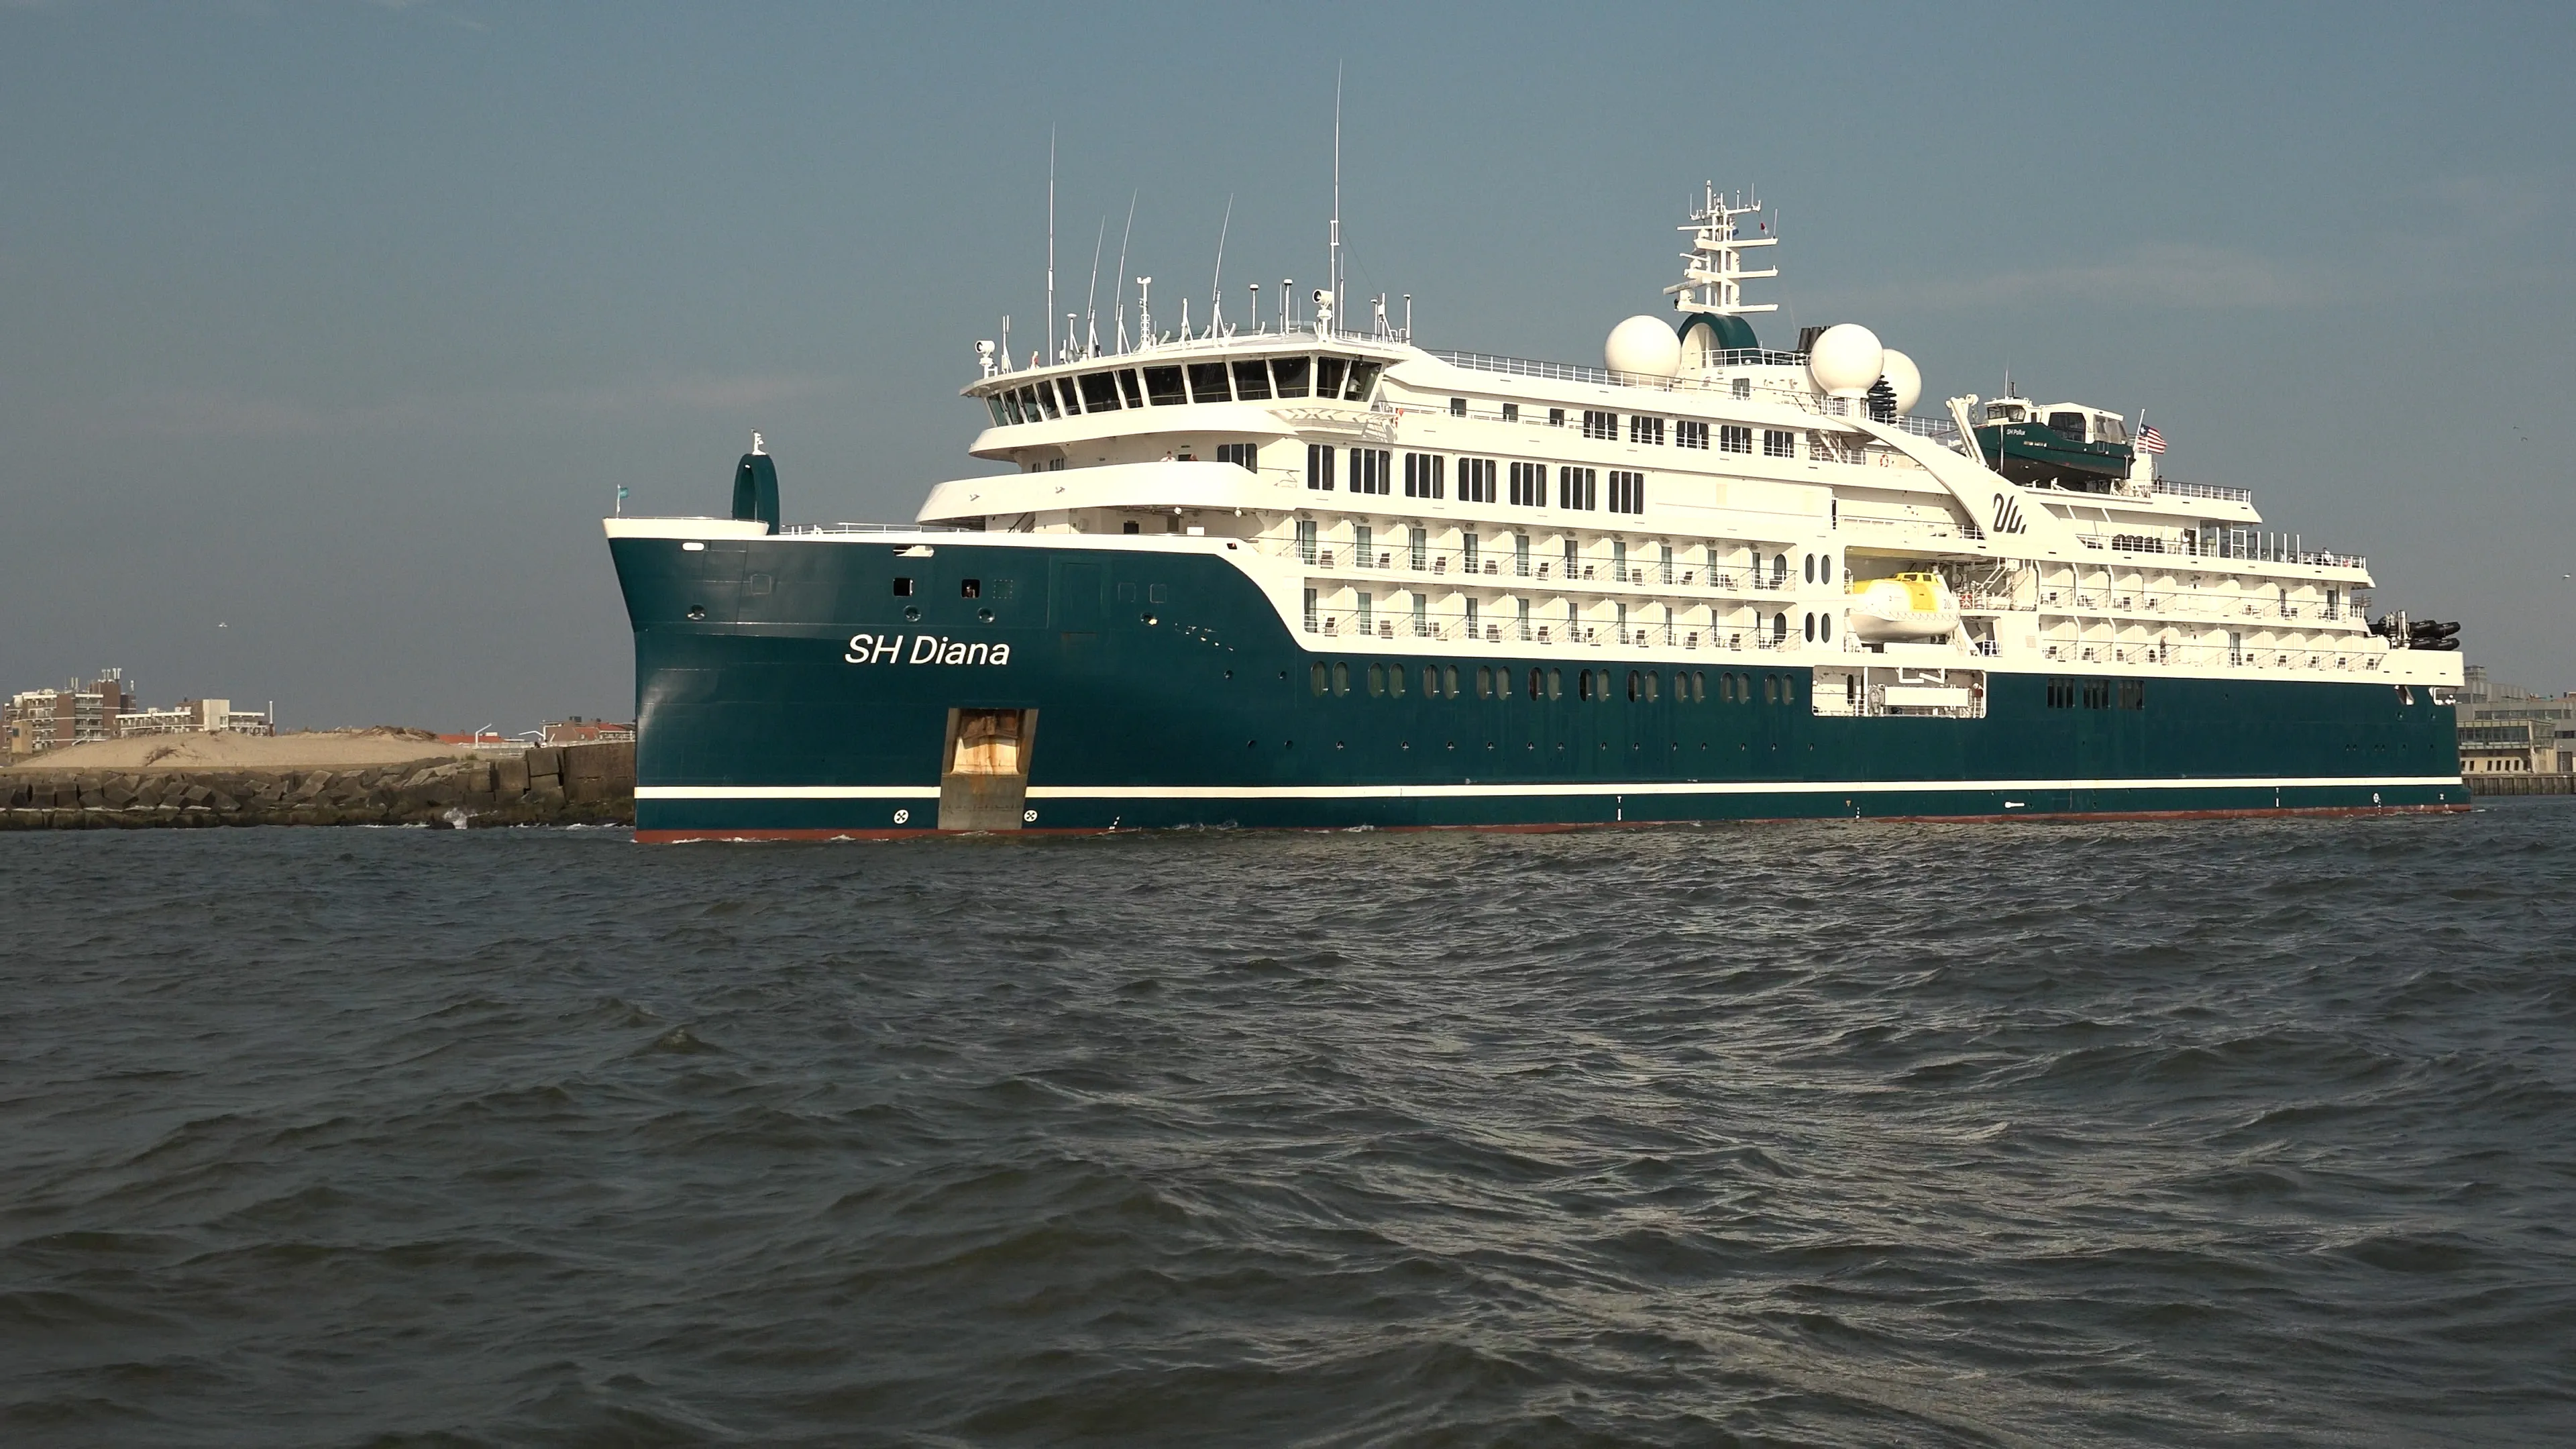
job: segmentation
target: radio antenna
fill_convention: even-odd
[[[1105,215],[1100,222],[1095,242],[1095,256],[1092,264],[1085,309],[1086,356],[1096,357],[1099,353],[1095,308],[1098,265],[1105,236]]]
[[[1132,223],[1136,197],[1135,192],[1131,191],[1131,203],[1125,228],[1122,232],[1122,248],[1115,277],[1116,287],[1115,325],[1117,351],[1122,355],[1129,349],[1124,321],[1123,294],[1127,279],[1128,242],[1132,234]]]
[[[1211,337],[1219,335],[1221,331],[1222,261],[1230,223],[1231,204],[1234,197],[1230,193],[1221,227],[1212,287],[1209,333]]]
[[[1047,203],[1047,246],[1045,275],[1047,344],[1047,359],[1050,364],[1058,360],[1054,329],[1055,297],[1056,147],[1056,130],[1051,125]]]
[[[1332,209],[1329,230],[1329,254],[1328,287],[1333,299],[1335,314],[1340,314],[1343,288],[1341,269],[1341,156],[1342,63],[1337,60],[1333,144]]]

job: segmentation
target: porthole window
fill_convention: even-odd
[[[1807,613],[1802,616],[1803,626],[1803,637],[1808,642],[1815,642],[1817,637],[1817,625],[1816,616],[1812,613]]]
[[[1766,674],[1763,678],[1763,702],[1767,705],[1778,703],[1778,676]]]
[[[1407,687],[1407,671],[1402,665],[1392,665],[1386,670],[1388,691],[1394,697],[1404,697]]]
[[[1480,666],[1477,671],[1476,680],[1477,697],[1481,700],[1492,698],[1492,669],[1488,666]]]
[[[1440,672],[1437,666],[1425,665],[1422,670],[1422,684],[1424,696],[1431,698],[1442,697]]]
[[[1706,702],[1706,690],[1705,673],[1700,671],[1694,671],[1691,676],[1692,684],[1692,696],[1693,702]]]
[[[1832,639],[1832,621],[1830,615],[1825,615],[1819,617],[1819,637],[1822,642],[1830,643]]]
[[[1640,673],[1635,670],[1629,670],[1626,681],[1627,697],[1630,702],[1637,702],[1643,697]]]
[[[1345,662],[1337,662],[1333,667],[1333,693],[1337,696],[1347,696],[1351,690],[1350,666]]]
[[[1588,700],[1593,699],[1594,683],[1593,671],[1587,669],[1580,672],[1578,679],[1578,700]]]
[[[1386,669],[1383,664],[1371,663],[1367,670],[1367,689],[1371,698],[1382,697],[1386,691]]]
[[[1329,690],[1329,673],[1328,666],[1320,661],[1311,665],[1310,672],[1310,691],[1316,697],[1323,697]]]
[[[1815,555],[1805,553],[1802,557],[1802,573],[1805,583],[1812,584],[1816,582],[1815,571]]]
[[[892,580],[892,591],[894,597],[912,597],[915,591],[913,578],[899,575]]]
[[[1543,696],[1542,671],[1534,666],[1529,670],[1527,682],[1527,696],[1532,701],[1540,700]]]
[[[1650,703],[1658,700],[1660,692],[1660,675],[1654,671],[1647,671],[1644,676],[1645,700]]]
[[[1546,695],[1549,700],[1561,699],[1563,693],[1561,671],[1557,669],[1549,669],[1547,673],[1546,686]]]
[[[1456,665],[1443,666],[1443,688],[1445,696],[1453,699],[1459,697],[1460,683],[1460,671]]]

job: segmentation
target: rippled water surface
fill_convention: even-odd
[[[1529,836],[1209,834],[832,846],[639,848],[615,832],[270,830],[0,836],[0,1438],[11,1444],[1900,1444],[2565,1442],[2576,1420],[2576,805],[2512,800],[2466,817],[2082,826],[1815,825]]]

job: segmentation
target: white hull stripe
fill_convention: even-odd
[[[1778,795],[2165,790],[2422,787],[2460,785],[2461,777],[2349,777],[2327,776],[2016,780],[1563,783],[1309,786],[1031,786],[1026,793],[1029,800],[1195,800],[1262,799],[1302,800],[1661,796]],[[937,799],[940,789],[933,786],[639,786],[636,798],[648,800],[796,800]]]

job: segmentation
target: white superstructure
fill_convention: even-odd
[[[1745,252],[1777,241],[1738,235],[1739,207],[1712,193],[1691,224],[1676,324],[1629,318],[1598,368],[1422,349],[1375,298],[1367,332],[1286,314],[1254,326],[1151,335],[1121,352],[1081,346],[1018,370],[983,346],[985,375],[966,389],[991,415],[970,451],[1019,471],[938,484],[918,520],[1001,533],[1111,535],[1221,552],[1260,583],[1292,630],[1333,651],[1549,653],[1671,661],[1751,654],[1816,668],[1816,709],[1977,711],[1984,671],[2368,680],[2433,688],[2459,683],[2456,654],[2403,648],[2370,628],[2367,561],[2266,531],[2247,490],[2163,480],[2146,450],[2105,493],[2018,486],[1989,467],[1964,429],[2015,415],[2082,414],[2081,440],[2127,445],[2127,420],[2095,408],[1952,397],[1945,418],[1911,416],[1921,384],[1913,363],[1858,326],[1831,329],[1794,352],[1753,346],[1743,294]],[[1943,597],[1941,609],[1889,608],[1886,584],[1902,573]],[[1916,617],[1934,622],[1915,638],[1890,637]]]

